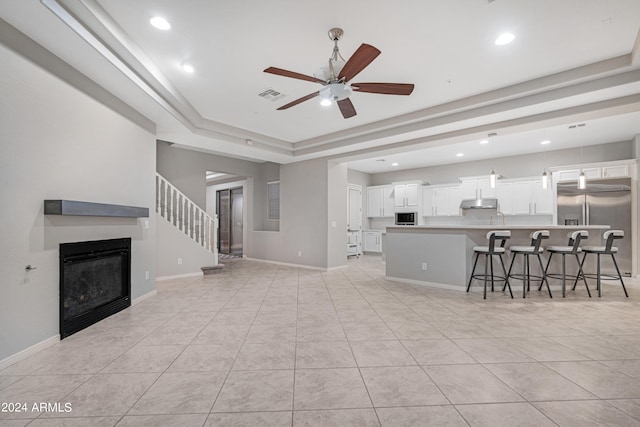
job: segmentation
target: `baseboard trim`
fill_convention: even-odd
[[[247,257],[246,259],[250,261],[254,261],[290,267],[307,269],[312,270],[325,272],[332,271],[338,269],[346,268],[348,266],[341,266],[326,268],[314,266],[305,265],[301,264],[288,263],[270,260],[261,259],[255,258],[251,258]]]
[[[10,356],[0,361],[0,371],[38,352],[55,344],[60,341],[60,335],[55,335],[21,351]]]
[[[168,276],[156,277],[156,281],[165,281],[174,279],[187,278],[192,277],[203,276],[203,272],[197,272],[193,273],[189,273],[177,275]]]
[[[155,289],[152,290],[132,300],[132,305],[135,305],[157,294],[157,290]]]
[[[466,286],[459,286],[447,284],[444,284],[433,282],[424,281],[409,279],[385,276],[385,280],[407,284],[423,286],[441,289],[444,289],[458,291],[466,291]]]

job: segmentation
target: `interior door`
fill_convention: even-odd
[[[243,251],[243,188],[235,188],[230,191],[230,196],[231,200],[230,204],[231,208],[230,219],[230,252],[236,255],[241,255]]]
[[[218,216],[219,223],[218,230],[218,249],[219,253],[228,254],[230,253],[231,246],[230,213],[230,190],[219,190],[215,193],[217,194],[216,212]]]
[[[362,191],[360,186],[350,185],[348,188],[348,222],[347,226],[349,230],[357,231],[362,229]]]

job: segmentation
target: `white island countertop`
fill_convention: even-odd
[[[487,232],[491,230],[511,230],[511,236],[507,245],[530,245],[530,232],[538,230],[548,230],[550,235],[543,245],[566,245],[568,241],[567,234],[577,230],[586,230],[590,236],[582,243],[586,245],[602,245],[602,232],[611,228],[609,225],[530,225],[517,224],[511,225],[466,224],[445,225],[436,224],[432,225],[404,226],[387,226],[385,237],[385,276],[387,280],[441,287],[452,289],[465,290],[473,265],[474,246],[487,245]],[[522,271],[522,265],[516,265],[517,271]]]
[[[401,230],[405,231],[438,230],[445,230],[449,229],[456,230],[510,230],[518,229],[521,230],[541,230],[545,229],[552,230],[602,230],[609,229],[611,225],[500,225],[463,225],[459,224],[457,225],[427,225],[405,226],[387,226],[386,231],[396,231]]]

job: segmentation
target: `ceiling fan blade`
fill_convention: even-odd
[[[337,103],[344,118],[346,119],[355,116],[356,114],[355,108],[349,98],[348,98],[341,100],[337,101]]]
[[[278,108],[277,110],[282,110],[287,109],[308,100],[313,98],[319,95],[319,91],[313,93],[300,98],[293,101]]]
[[[278,68],[274,67],[270,67],[266,69],[265,68],[264,72],[273,74],[302,80],[319,83],[326,85],[326,82],[320,79],[310,76]]]
[[[401,95],[410,95],[414,88],[414,84],[386,83],[352,83],[350,86],[355,90],[359,92],[364,92],[380,94]]]
[[[370,45],[363,43],[347,61],[338,76],[341,80],[343,77],[345,81],[349,81],[370,64],[381,52],[380,50]]]

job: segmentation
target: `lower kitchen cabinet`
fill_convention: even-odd
[[[363,252],[368,253],[382,253],[382,233],[378,231],[364,231],[363,234]]]

